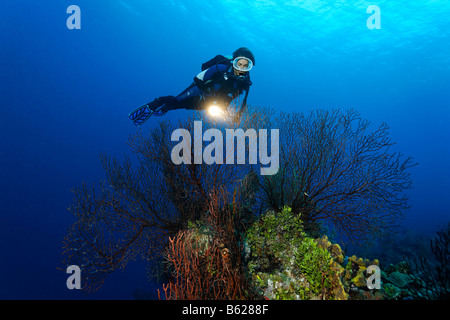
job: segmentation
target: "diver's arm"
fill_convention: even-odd
[[[200,73],[195,77],[194,76],[194,81],[198,87],[202,90],[204,89],[205,85],[207,82],[212,80],[216,77],[218,73],[222,73],[227,71],[229,67],[226,65],[219,64],[212,67]]]

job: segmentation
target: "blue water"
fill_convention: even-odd
[[[132,0],[88,1],[33,1],[3,0],[0,12],[0,131],[2,139],[0,153],[0,299],[131,299],[155,294],[154,285],[146,281],[145,266],[138,262],[130,263],[124,272],[116,271],[98,292],[88,296],[65,288],[66,274],[58,269],[63,238],[74,219],[66,209],[72,204],[72,188],[99,181],[105,177],[98,158],[101,152],[120,157],[129,152],[126,143],[129,135],[136,131],[127,115],[133,108],[162,95],[177,94],[190,84],[204,62],[217,54],[230,55],[237,47],[248,46],[256,56],[249,102],[253,105],[272,107],[277,110],[307,112],[315,109],[354,108],[375,125],[388,122],[396,149],[412,157],[420,164],[412,169],[414,188],[409,192],[411,208],[402,223],[409,228],[430,234],[449,219],[450,169],[450,128],[450,32],[448,26],[450,3],[446,0],[380,1],[308,1],[178,0],[156,1]],[[66,25],[68,6],[74,4],[81,8],[81,30],[69,30]],[[381,29],[368,29],[366,22],[370,15],[365,11],[370,4],[377,4],[381,10]],[[170,112],[166,117],[176,119],[190,114],[184,110]],[[157,123],[153,120],[144,125],[147,131]]]

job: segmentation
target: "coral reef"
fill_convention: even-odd
[[[409,265],[404,261],[394,265],[390,265],[382,270],[378,259],[369,260],[355,255],[347,256],[338,244],[329,242],[327,235],[313,240],[303,229],[303,224],[300,216],[293,214],[290,208],[285,207],[281,212],[276,213],[272,211],[264,215],[249,228],[246,234],[246,262],[253,289],[259,297],[267,299],[299,299],[316,300],[320,299],[339,300],[391,300],[410,299],[414,298],[418,287],[423,283],[420,279],[412,274]],[[380,268],[379,288],[371,288],[368,284],[369,278],[372,274],[368,268]]]
[[[367,280],[369,275],[367,271],[369,266],[379,266],[379,261],[376,259],[371,261],[367,259],[363,259],[354,255],[346,258],[347,262],[345,268],[343,279],[344,285],[350,296],[350,299],[355,300],[379,300],[384,298],[382,294],[377,290],[372,290],[368,288]]]
[[[326,221],[350,239],[360,241],[379,234],[391,232],[397,219],[405,214],[408,207],[408,197],[402,192],[412,187],[412,181],[409,169],[416,165],[411,157],[405,157],[400,153],[392,153],[391,147],[393,143],[389,137],[389,128],[385,123],[371,130],[369,121],[363,120],[356,110],[336,111],[315,110],[308,114],[292,113],[283,113],[274,119],[272,126],[280,130],[280,169],[276,175],[261,176],[261,196],[267,208],[276,212],[281,211],[284,206],[289,206],[296,215],[301,212],[305,231],[309,232],[315,229],[318,221]]]
[[[334,299],[339,300],[348,298],[340,279],[343,269],[338,261],[343,261],[343,254],[338,245],[331,245],[325,237],[316,241],[304,232],[300,216],[293,214],[290,208],[285,207],[280,213],[270,212],[263,216],[246,232],[246,240],[250,249],[250,257],[248,263],[248,269],[252,279],[252,283],[259,295],[267,299]]]
[[[131,260],[143,259],[153,266],[165,261],[165,298],[220,299],[262,298],[277,299],[329,299],[370,298],[382,291],[371,291],[365,287],[368,266],[373,262],[345,256],[339,245],[330,243],[320,229],[325,223],[353,241],[385,234],[408,207],[408,198],[403,194],[412,184],[409,169],[415,165],[410,157],[390,151],[389,127],[385,124],[369,131],[369,124],[354,109],[346,112],[318,110],[308,115],[277,113],[269,109],[248,108],[239,120],[219,124],[215,121],[202,118],[202,114],[180,121],[178,126],[164,120],[148,134],[139,132],[129,138],[129,144],[136,158],[122,160],[103,155],[101,161],[106,173],[105,181],[91,187],[84,185],[74,190],[74,202],[70,209],[76,220],[64,239],[63,270],[69,265],[79,265],[83,274],[83,291],[88,292],[98,290],[108,275],[118,269],[123,270]],[[171,157],[174,141],[170,138],[175,129],[183,128],[192,135],[198,120],[203,120],[203,127],[225,131],[230,129],[249,130],[260,128],[280,130],[279,172],[272,176],[259,174],[259,165],[244,160],[244,164],[175,164]],[[391,285],[399,284],[399,276],[394,273]],[[240,157],[236,150],[232,155],[225,152],[223,156]]]
[[[202,233],[199,229],[189,229],[184,231],[180,231],[176,237],[170,240],[170,244],[166,254],[166,259],[169,264],[168,271],[170,271],[171,277],[169,282],[163,286],[166,299],[190,300],[209,299],[241,299],[245,298],[243,289],[241,273],[238,266],[234,265],[231,261],[229,249],[225,247],[223,243],[215,243],[210,235],[206,233]]]
[[[226,193],[223,189],[222,192],[212,195],[207,217],[193,222],[188,222],[188,229],[179,231],[175,238],[169,238],[169,245],[165,252],[166,270],[169,282],[163,286],[166,299],[224,300],[251,299],[253,295],[248,290],[247,278],[243,266],[241,253],[244,251],[238,230],[237,223],[241,221],[235,196],[232,204],[228,206],[223,204],[226,197]]]

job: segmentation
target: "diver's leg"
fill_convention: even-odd
[[[152,116],[160,116],[165,115],[168,111],[172,110],[181,109],[197,109],[200,103],[201,99],[201,93],[197,86],[193,83],[186,89],[180,94],[177,97],[173,96],[165,96],[159,97],[148,103],[137,108],[128,115],[131,120],[133,121],[136,126],[140,126]]]
[[[201,99],[202,94],[198,87],[194,83],[176,97],[177,99],[177,104],[178,108],[188,109],[189,110],[193,110],[197,109],[198,106]]]
[[[177,103],[177,101],[176,97],[172,96],[163,96],[155,99],[151,102],[147,104],[149,109],[150,109],[155,116],[164,114],[168,112],[167,106],[172,105]]]
[[[193,83],[186,89],[181,93],[165,105],[163,109],[166,111],[178,109],[186,109],[190,110],[197,109],[201,98],[201,92],[195,84]]]
[[[153,101],[148,104],[148,108],[152,113],[149,115],[160,116],[165,115],[168,111],[180,109],[197,109],[200,104],[201,98],[201,92],[193,82],[190,86],[177,96],[165,96],[157,98]]]

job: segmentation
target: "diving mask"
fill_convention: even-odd
[[[233,60],[233,65],[234,69],[239,70],[237,71],[247,72],[251,70],[253,66],[253,64],[251,60],[245,57],[238,57]]]

